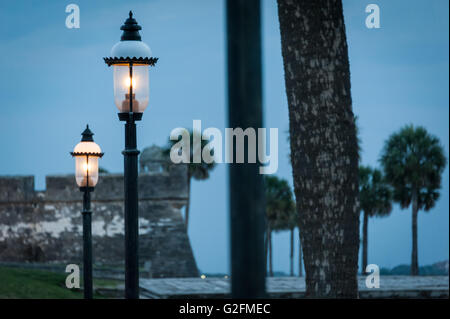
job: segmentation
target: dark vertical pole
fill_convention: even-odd
[[[264,208],[265,204],[264,198],[263,179],[259,172],[258,164],[250,164],[246,159],[246,164],[231,164],[229,170],[231,245],[231,270],[232,298],[260,298],[265,296],[264,230],[265,226]],[[263,123],[262,104],[261,37],[260,6],[260,0],[227,0],[227,7],[228,93],[228,115],[229,127],[233,128],[240,127],[244,129],[250,127],[256,129],[261,128]]]
[[[137,163],[139,151],[137,149],[136,126],[133,114],[131,111],[125,126],[125,150],[123,151],[124,159],[124,175],[125,197],[125,298],[130,299],[139,299],[139,291],[138,234],[138,162]],[[132,110],[132,85],[130,85],[130,110]],[[130,76],[132,76],[132,67],[130,64]],[[130,77],[131,84],[133,82]]]
[[[131,63],[130,62],[129,69],[130,84],[129,91],[129,113],[132,113],[133,111],[133,103],[132,105],[133,97],[133,64]]]
[[[83,267],[84,289],[84,299],[93,299],[92,269],[92,245],[91,224],[91,220],[90,197],[90,191],[87,186],[84,191],[83,198],[83,209],[82,213],[83,221]]]

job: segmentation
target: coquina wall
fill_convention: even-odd
[[[68,176],[46,176],[46,191],[34,191],[34,176],[0,176],[0,262],[37,262],[82,264],[82,194],[76,185],[74,175]],[[181,209],[187,202],[187,177],[185,165],[167,165],[164,170],[139,174],[139,203],[140,263],[150,268],[151,277],[191,277],[199,275],[181,214]],[[123,175],[105,174],[100,176],[98,185],[92,195],[92,223],[94,264],[99,265],[108,265],[119,266],[124,264],[124,236]]]

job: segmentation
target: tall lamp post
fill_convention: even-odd
[[[265,199],[262,175],[259,174],[259,168],[253,162],[243,164],[230,164],[229,172],[231,250],[231,288],[232,298],[265,298],[265,276],[264,241]],[[262,91],[261,40],[261,31],[260,0],[227,0],[226,4],[227,30],[228,89],[228,121],[229,127],[255,128],[263,128]]]
[[[103,156],[100,148],[93,140],[93,134],[87,125],[86,129],[83,132],[81,142],[77,144],[71,154],[75,159],[76,182],[83,194],[83,208],[82,212],[83,220],[83,268],[84,290],[84,299],[92,299],[93,294],[92,275],[92,244],[91,221],[91,207],[90,192],[92,192],[98,181],[98,159]]]
[[[129,11],[129,17],[120,28],[123,32],[120,42],[114,45],[111,51],[111,56],[103,59],[108,66],[113,66],[114,90],[115,103],[119,111],[119,120],[125,122],[125,150],[122,152],[124,156],[125,216],[125,299],[139,299],[139,293],[138,220],[138,158],[139,150],[137,149],[135,121],[141,120],[144,111],[148,104],[149,98],[149,83],[148,66],[154,66],[158,59],[151,56],[151,50],[141,39],[139,32],[141,28],[133,17],[133,13]]]

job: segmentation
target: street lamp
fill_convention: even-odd
[[[94,142],[92,133],[87,125],[85,130],[83,132],[81,142],[77,144],[71,154],[75,159],[76,182],[83,194],[83,208],[82,212],[83,220],[83,267],[84,289],[84,295],[85,299],[92,299],[93,292],[92,283],[92,240],[91,227],[90,192],[92,192],[98,181],[98,159],[103,156],[100,147]]]
[[[139,298],[138,217],[138,165],[137,158],[139,153],[137,149],[135,121],[141,120],[143,113],[149,102],[149,83],[148,66],[154,66],[158,59],[151,56],[151,50],[141,39],[139,32],[141,28],[133,17],[133,13],[129,11],[129,17],[120,28],[123,32],[120,42],[114,45],[111,51],[111,56],[103,59],[108,66],[113,66],[114,72],[114,99],[119,112],[119,121],[125,121],[125,150],[122,152],[124,156],[125,216],[125,298],[132,299]]]

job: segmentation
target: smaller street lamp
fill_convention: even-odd
[[[83,220],[83,266],[84,288],[84,295],[85,299],[92,299],[93,292],[92,277],[92,243],[91,220],[91,205],[90,192],[92,192],[98,181],[98,159],[103,156],[99,145],[94,142],[93,138],[93,134],[87,125],[85,130],[83,132],[81,142],[77,144],[71,154],[75,159],[76,182],[83,194],[83,208],[82,212]]]

